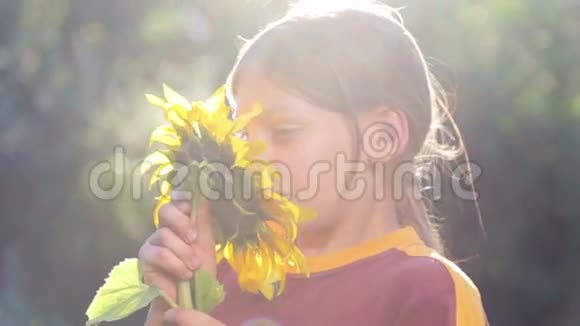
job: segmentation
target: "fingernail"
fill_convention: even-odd
[[[197,236],[197,232],[195,230],[191,229],[187,231],[186,236],[187,239],[186,239],[189,244],[191,244],[195,242]]]

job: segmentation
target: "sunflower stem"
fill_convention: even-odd
[[[195,289],[196,288],[192,289],[191,280],[186,280],[178,282],[178,303],[179,307],[189,309],[194,309],[195,305],[193,301],[193,297]],[[191,208],[192,206],[190,217],[191,221],[195,224],[199,206],[200,199],[199,194],[194,187],[192,191]],[[195,273],[194,275],[192,278],[195,278]]]
[[[178,282],[178,301],[179,307],[184,308],[191,309],[195,308],[195,304],[193,301],[194,292],[196,289],[191,287],[191,280],[187,280]],[[201,199],[198,192],[196,190],[198,189],[193,189],[192,194],[191,206],[192,206],[191,214],[190,219],[195,224],[200,204]],[[193,277],[195,279],[195,273]]]
[[[193,303],[191,292],[191,289],[189,280],[185,280],[187,281],[180,281],[178,284],[178,304],[180,308],[192,309],[194,308]]]

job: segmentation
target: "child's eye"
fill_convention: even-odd
[[[303,128],[300,124],[288,123],[284,123],[286,124],[280,124],[275,126],[272,131],[273,131],[274,136],[287,137],[293,135],[298,132]]]

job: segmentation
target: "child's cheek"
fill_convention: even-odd
[[[323,192],[328,193],[334,193],[333,188],[332,158],[321,154],[325,154],[321,151],[310,150],[309,148],[305,148],[296,155],[293,155],[287,162],[287,166],[290,172],[290,182],[283,186],[286,193],[292,195],[292,199],[311,207],[318,196],[319,198]]]

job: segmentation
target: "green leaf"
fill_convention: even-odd
[[[208,272],[202,270],[198,270],[192,279],[192,290],[194,298],[195,309],[208,314],[212,309],[223,301],[225,297],[225,293],[222,284]]]
[[[140,279],[140,275],[138,259],[137,258],[126,259],[113,268],[110,273],[103,286],[97,292],[86,312],[88,319],[86,325],[94,325],[102,322],[118,320],[124,318],[148,305],[154,299],[160,295],[160,290],[142,283]]]

